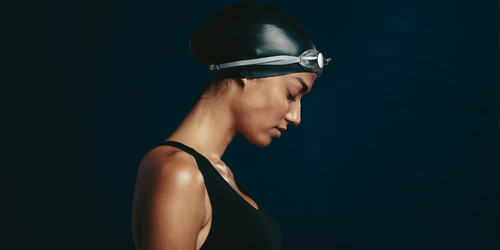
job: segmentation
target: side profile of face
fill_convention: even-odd
[[[296,73],[287,75],[272,77],[252,79],[243,79],[244,85],[239,89],[235,103],[232,108],[234,114],[237,131],[253,144],[260,147],[265,147],[269,145],[273,138],[279,138],[286,129],[289,124],[298,125],[301,120],[301,98],[310,91],[316,76],[314,73]]]

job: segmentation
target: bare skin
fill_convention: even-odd
[[[230,169],[221,159],[225,150],[236,135],[241,134],[254,145],[261,147],[268,146],[273,138],[277,138],[285,131],[288,124],[298,125],[300,121],[300,98],[309,92],[316,77],[314,73],[298,73],[288,75],[258,79],[242,79],[243,87],[234,80],[230,80],[227,91],[209,94],[200,99],[175,131],[167,140],[180,142],[194,149],[207,158],[231,187],[256,209],[259,209],[256,203],[238,189],[233,175]],[[200,249],[209,234],[212,217],[212,208],[202,175],[193,157],[181,150],[167,146],[153,148],[142,160],[139,167],[133,202],[133,232],[136,249]]]

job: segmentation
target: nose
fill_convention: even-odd
[[[301,107],[300,102],[296,102],[291,106],[285,116],[285,120],[291,124],[295,125],[296,126],[300,124],[301,118]]]

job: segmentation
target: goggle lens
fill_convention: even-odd
[[[301,54],[299,64],[307,70],[315,73],[319,76],[322,74],[324,67],[328,65],[328,63],[331,59],[330,58],[326,59],[324,59],[323,55],[319,51],[312,49],[310,49]]]

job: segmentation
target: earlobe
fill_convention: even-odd
[[[243,88],[244,87],[247,85],[248,79],[244,78],[231,78],[230,80],[235,82],[238,86]]]
[[[230,78],[225,80],[229,81],[228,82],[229,84],[227,85],[231,87],[235,86],[238,86],[238,89],[242,88],[246,85],[248,80],[247,79],[239,78]]]
[[[242,86],[246,86],[248,84],[248,80],[250,79],[245,78],[241,78],[236,81],[240,80],[239,81],[239,82]]]

